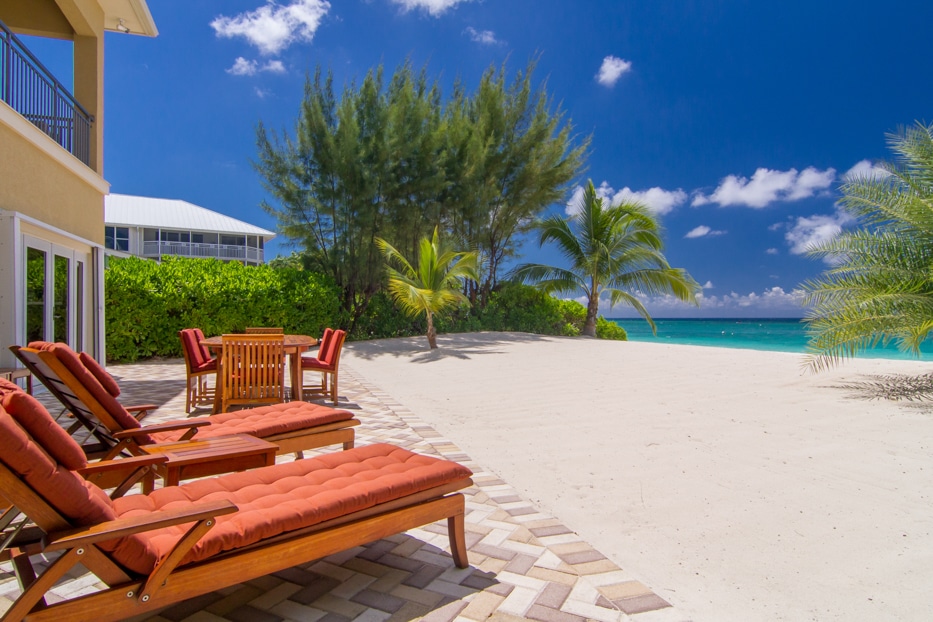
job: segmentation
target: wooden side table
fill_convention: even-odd
[[[180,480],[207,476],[268,466],[274,464],[277,445],[250,435],[242,434],[179,442],[145,445],[140,448],[146,453],[164,455],[168,461],[157,467],[157,471],[163,478],[163,485],[168,486],[178,485]]]
[[[0,368],[0,376],[14,383],[17,379],[26,378],[27,387],[26,389],[28,394],[32,395],[32,375],[31,371],[25,368],[9,367]]]

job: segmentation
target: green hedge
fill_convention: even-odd
[[[274,269],[268,266],[245,266],[236,262],[226,263],[212,259],[166,258],[162,263],[132,258],[111,258],[105,274],[107,360],[127,362],[154,356],[181,356],[181,347],[177,332],[184,328],[199,327],[208,335],[239,332],[248,326],[281,326],[289,333],[319,335],[324,327],[340,325],[338,290],[333,283],[321,275],[294,269]]]

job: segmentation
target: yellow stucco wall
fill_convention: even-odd
[[[0,187],[0,208],[19,212],[87,240],[100,244],[104,243],[104,194],[70,171],[9,127],[0,122],[0,169],[2,176]]]
[[[73,38],[74,30],[62,12],[55,0],[30,0],[26,2],[0,2],[0,20],[17,33],[67,39]]]

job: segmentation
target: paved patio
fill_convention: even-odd
[[[341,365],[340,407],[352,410],[363,423],[357,429],[357,445],[386,441],[420,453],[438,455],[460,462],[473,470],[475,485],[466,491],[466,534],[470,568],[456,569],[448,551],[446,521],[437,523],[177,604],[142,619],[164,622],[271,622],[285,620],[312,622],[376,622],[421,619],[433,622],[529,619],[551,622],[601,621],[684,622],[684,617],[642,583],[586,543],[552,516],[545,515],[494,474],[484,468],[378,388],[368,384],[348,365]],[[184,366],[180,359],[108,368],[121,384],[123,403],[154,403],[160,406],[144,423],[179,418],[184,408]],[[58,585],[49,600],[94,591],[100,587],[92,575],[71,576]],[[20,593],[8,563],[0,566],[0,612]],[[55,415],[62,409],[47,394],[39,397]]]

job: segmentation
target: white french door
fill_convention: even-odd
[[[87,326],[86,317],[90,288],[89,276],[90,257],[88,253],[24,234],[25,260],[25,295],[21,298],[24,302],[25,344],[35,340],[65,342],[77,351],[86,350]]]

